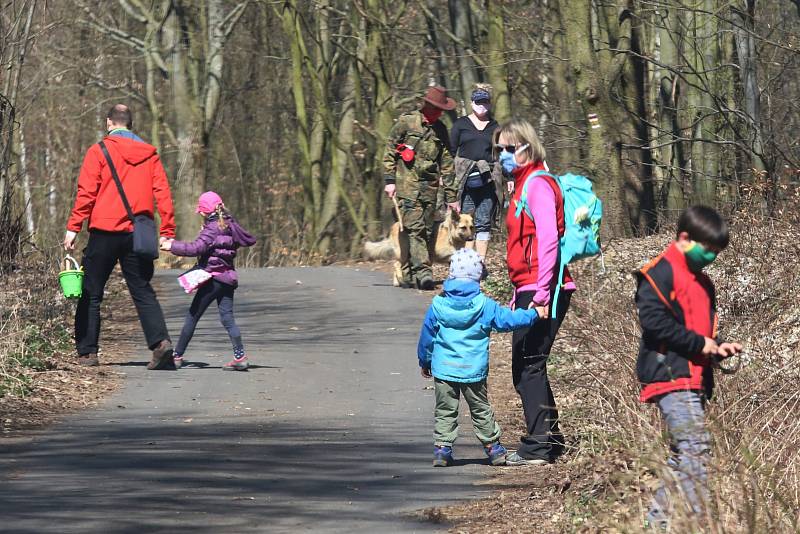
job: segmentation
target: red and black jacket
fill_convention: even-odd
[[[637,272],[638,284],[636,299],[642,335],[636,369],[642,389],[639,399],[643,402],[652,402],[655,397],[672,391],[689,390],[701,390],[710,398],[713,388],[713,373],[710,360],[701,353],[706,337],[716,338],[716,321],[715,288],[706,274],[689,271],[683,252],[673,243],[663,253]]]

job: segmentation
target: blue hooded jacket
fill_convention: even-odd
[[[500,305],[482,293],[478,282],[456,279],[445,281],[443,294],[434,298],[426,314],[417,348],[420,368],[430,368],[433,376],[441,380],[456,382],[471,383],[482,381],[488,376],[489,350],[489,340],[492,329],[499,331],[509,331],[530,326],[537,320],[538,316],[535,310],[511,310]]]

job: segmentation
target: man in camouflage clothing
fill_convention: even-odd
[[[390,131],[383,161],[384,169],[385,191],[389,198],[397,197],[402,215],[403,226],[409,240],[409,262],[402,266],[403,276],[401,286],[430,290],[435,288],[428,250],[428,241],[433,228],[440,177],[444,187],[445,201],[452,209],[459,209],[452,156],[449,150],[447,128],[439,119],[444,110],[453,110],[456,104],[454,100],[447,97],[446,90],[439,86],[428,87],[419,110],[401,115]]]

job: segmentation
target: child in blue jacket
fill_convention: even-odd
[[[489,339],[492,330],[507,331],[530,326],[539,318],[535,310],[511,310],[500,306],[481,292],[479,282],[483,272],[483,263],[477,252],[471,249],[459,249],[451,258],[450,275],[444,284],[442,295],[435,297],[425,317],[418,345],[418,356],[422,377],[434,377],[435,405],[435,445],[433,467],[444,467],[453,464],[452,446],[457,437],[460,395],[463,395],[469,407],[475,433],[484,446],[484,450],[492,465],[505,465],[507,450],[500,444],[501,430],[495,419],[487,394],[487,382],[489,358]]]

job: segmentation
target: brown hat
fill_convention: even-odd
[[[447,97],[447,92],[445,88],[437,85],[437,86],[429,86],[422,100],[438,108],[445,110],[453,110],[456,106],[456,102],[451,98]]]

